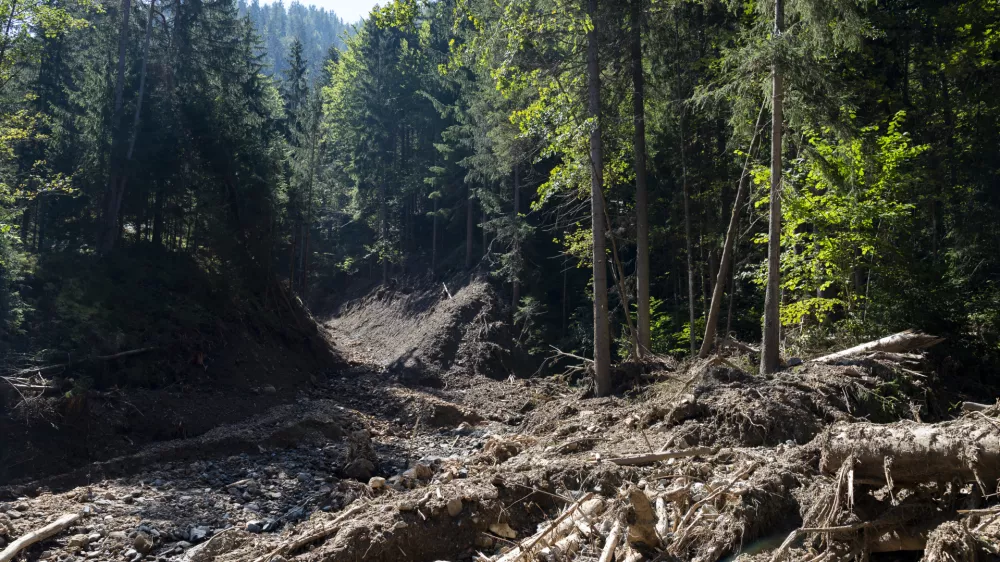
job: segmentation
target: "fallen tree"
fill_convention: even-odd
[[[886,425],[867,423],[839,423],[830,428],[823,438],[820,468],[828,474],[835,474],[848,459],[853,458],[852,468],[854,479],[879,480],[890,485],[919,484],[957,479],[980,484],[988,494],[995,492],[1000,474],[1000,423],[980,415],[937,424],[921,424],[907,421]]]
[[[941,343],[945,339],[939,337],[911,330],[907,330],[902,332],[862,344],[837,352],[813,359],[812,362],[828,364],[835,364],[858,354],[873,352],[900,353],[907,353],[928,348]]]

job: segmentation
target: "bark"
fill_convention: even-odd
[[[471,190],[471,186],[467,186],[466,215],[466,236],[465,265],[466,269],[470,269],[472,262],[473,241],[474,227],[474,202]]]
[[[695,329],[695,308],[694,291],[695,283],[694,276],[693,253],[691,239],[691,225],[689,200],[690,196],[687,182],[684,140],[684,117],[682,112],[681,121],[681,145],[680,149],[682,168],[683,203],[687,264],[688,294],[690,337],[690,348],[692,355],[696,352]]]
[[[518,166],[515,164],[513,171],[513,203],[512,216],[513,226],[516,228],[519,213],[520,201],[520,179]],[[518,277],[520,271],[515,271],[512,286],[512,308],[511,306],[512,315],[516,312],[520,297],[520,285]],[[514,235],[515,246],[513,250],[516,254],[520,252],[520,248],[517,234]]]
[[[114,94],[114,105],[111,124],[112,144],[111,171],[108,184],[103,198],[102,215],[98,240],[98,251],[102,254],[108,254],[114,247],[118,232],[118,220],[121,198],[119,194],[124,188],[119,177],[118,150],[120,133],[119,129],[122,115],[124,80],[129,22],[131,9],[131,0],[122,0],[121,8],[122,12],[122,21],[119,38],[119,55],[116,71],[116,78]]]
[[[432,233],[432,255],[431,272],[433,273],[436,269],[437,238],[438,224],[438,199],[434,197],[433,204]]]
[[[1000,428],[988,419],[978,417],[934,424],[921,424],[909,422],[882,425],[864,422],[854,423],[839,423],[830,428],[822,439],[821,471],[830,474],[836,473],[848,458],[853,458],[854,478],[887,482],[891,480],[893,486],[910,485],[957,480],[968,483],[981,483],[985,488],[984,493],[995,493],[1000,474]]]
[[[610,395],[612,389],[610,371],[610,339],[608,321],[608,308],[606,242],[604,229],[605,213],[603,195],[603,150],[601,134],[600,71],[598,56],[597,19],[597,0],[588,0],[588,14],[594,25],[588,33],[587,61],[588,65],[588,110],[590,118],[594,121],[590,135],[592,231],[593,243],[594,340],[595,391],[598,396]]]
[[[820,363],[833,364],[858,354],[877,351],[893,353],[906,353],[930,347],[942,342],[943,338],[909,330],[856,346],[811,360]]]
[[[706,327],[703,341],[699,354],[699,358],[705,358],[712,350],[715,344],[718,321],[727,277],[732,264],[736,239],[739,235],[739,222],[742,206],[749,187],[749,164],[754,150],[763,113],[763,104],[754,128],[754,132],[746,158],[732,210],[712,296],[710,308],[706,321]],[[729,329],[727,325],[727,336]]]
[[[636,294],[638,343],[636,351],[640,357],[651,349],[650,322],[648,221],[647,210],[648,205],[644,106],[644,82],[641,38],[642,6],[643,0],[633,0],[631,10],[631,52],[633,91],[633,112],[634,134],[633,146],[636,178],[636,226],[637,230],[636,263]]]
[[[780,200],[782,168],[782,128],[783,122],[782,101],[783,91],[781,67],[775,61],[772,66],[772,144],[770,200],[768,242],[767,283],[766,288],[762,348],[760,369],[762,373],[771,373],[778,369],[780,362],[779,349],[780,327],[780,250],[781,204]],[[775,0],[774,36],[780,39],[783,29],[784,9],[783,0]]]
[[[73,513],[63,515],[53,522],[37,530],[30,532],[14,541],[3,550],[0,554],[0,562],[7,562],[11,561],[23,550],[34,544],[45,540],[61,532],[67,528],[73,525],[82,517],[82,513]]]
[[[386,188],[385,179],[382,177],[379,187],[379,217],[381,236],[381,240],[384,246],[388,240],[388,225],[386,193]],[[387,256],[381,256],[382,264],[382,283],[385,284],[388,280],[388,261]],[[387,248],[383,247],[381,251],[385,252]]]

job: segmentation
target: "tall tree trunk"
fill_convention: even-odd
[[[123,93],[124,85],[129,23],[131,8],[131,0],[122,0],[121,8],[122,12],[122,20],[119,38],[119,55],[117,64],[111,130],[112,138],[111,171],[109,175],[109,182],[103,198],[102,215],[98,240],[98,251],[102,254],[107,254],[113,249],[118,235],[118,220],[121,198],[118,194],[121,189],[119,176],[120,158],[118,154],[120,139],[120,127],[123,105]]]
[[[473,241],[474,229],[474,202],[470,185],[466,185],[466,237],[465,260],[465,268],[470,269],[472,262]]]
[[[164,189],[161,185],[155,192],[154,205],[154,213],[152,231],[152,243],[155,245],[162,245],[163,231],[163,223]]]
[[[681,140],[680,154],[681,158],[683,202],[687,264],[688,294],[689,322],[689,342],[692,355],[696,352],[695,319],[695,274],[693,260],[690,208],[690,197],[686,171],[686,155],[684,127],[684,110],[682,107],[680,122]]]
[[[782,104],[783,89],[781,69],[775,60],[772,66],[772,140],[770,202],[768,237],[768,260],[763,332],[760,369],[762,373],[773,373],[780,365],[779,349],[780,327],[780,250],[781,204],[780,198],[782,171],[782,127],[783,123]],[[774,34],[779,40],[783,29],[783,0],[776,0]]]
[[[432,237],[432,258],[431,269],[432,275],[436,268],[437,237],[438,227],[438,198],[434,198],[433,203]]]
[[[638,342],[636,352],[641,357],[650,350],[651,343],[650,336],[649,258],[647,202],[647,179],[644,108],[644,82],[641,37],[641,29],[643,0],[632,0],[631,13],[631,54],[633,89],[633,112],[634,132],[633,149],[634,153],[636,181],[636,226],[637,230],[636,265],[637,293],[636,292]]]
[[[599,396],[605,396],[611,393],[612,387],[610,372],[610,342],[608,312],[606,245],[604,228],[605,214],[603,192],[603,158],[600,91],[600,70],[598,57],[597,14],[597,0],[588,0],[588,15],[593,24],[588,33],[587,61],[588,65],[588,110],[590,118],[594,120],[590,135],[592,232],[593,240],[594,343],[595,392]]]
[[[519,236],[516,232],[517,225],[519,218],[520,196],[520,183],[519,168],[515,163],[513,171],[513,197],[512,224],[515,229],[514,240],[515,246],[513,250],[518,256],[514,263],[519,263],[519,255],[520,251]],[[515,271],[512,286],[512,315],[516,312],[520,298],[520,288],[519,277],[520,271]]]
[[[762,105],[756,122],[735,198],[726,236],[712,297],[709,313],[706,319],[706,327],[703,341],[699,353],[699,357],[704,358],[711,352],[715,344],[718,321],[727,278],[732,263],[734,254],[735,242],[739,234],[739,222],[742,206],[749,187],[749,166],[763,115],[764,105]]]
[[[379,217],[381,234],[382,252],[387,252],[386,246],[388,239],[388,224],[386,194],[386,184],[384,176],[380,181],[379,192]],[[382,255],[382,284],[387,283],[389,266],[387,255]]]

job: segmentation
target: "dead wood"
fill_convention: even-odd
[[[284,543],[267,554],[257,558],[252,562],[269,562],[274,558],[278,556],[293,553],[306,546],[312,543],[323,539],[337,532],[344,521],[360,512],[366,505],[358,505],[344,512],[331,522],[324,525],[319,529],[296,539]]]
[[[530,559],[535,548],[554,531],[559,528],[561,523],[571,515],[585,503],[594,497],[594,493],[589,492],[571,505],[549,526],[524,541],[519,545],[497,559],[496,562],[515,562],[524,559]]]
[[[862,353],[879,351],[893,353],[906,353],[930,347],[942,342],[945,339],[911,330],[908,330],[873,341],[862,344],[837,352],[813,359],[812,362],[830,364],[834,364],[849,357]]]
[[[628,495],[634,514],[634,520],[628,527],[628,543],[633,544],[641,544],[653,548],[658,547],[660,542],[655,527],[657,519],[650,501],[644,492],[635,486],[629,486]]]
[[[13,378],[22,377],[28,375],[39,375],[66,369],[72,365],[85,363],[93,361],[109,361],[146,353],[158,349],[157,347],[147,347],[120,352],[115,354],[100,356],[91,356],[80,360],[57,364],[27,368],[14,372],[9,376]]]
[[[828,474],[835,473],[852,454],[855,460],[853,468],[854,477],[860,479],[875,479],[900,485],[959,479],[965,482],[977,482],[989,493],[994,493],[1000,474],[1000,425],[984,418],[970,418],[937,424],[923,424],[904,422],[886,425],[867,423],[838,423],[828,430],[823,439],[820,469]]]
[[[962,410],[965,412],[979,412],[994,408],[997,404],[985,404],[973,402],[962,402]]]
[[[712,455],[718,453],[721,449],[710,447],[694,447],[686,449],[666,451],[640,455],[608,459],[608,461],[620,466],[639,466],[646,465],[665,460],[698,456],[703,456]]]
[[[61,516],[55,521],[39,529],[30,532],[14,541],[0,553],[0,562],[8,562],[12,560],[23,550],[34,544],[45,540],[61,532],[75,523],[82,517],[82,513],[69,513]]]
[[[616,521],[607,538],[598,561],[599,562],[610,562],[613,560],[615,551],[620,541],[622,533],[622,527],[620,521]]]

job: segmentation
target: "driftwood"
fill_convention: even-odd
[[[980,412],[992,408],[996,406],[996,404],[985,404],[973,402],[963,402],[961,407],[962,411],[967,412]]]
[[[23,550],[34,544],[45,540],[61,532],[75,523],[82,517],[82,513],[71,513],[62,515],[55,521],[39,529],[30,532],[14,541],[3,550],[0,554],[0,562],[8,562],[12,560]]]
[[[598,562],[611,562],[614,557],[615,551],[618,545],[622,535],[622,527],[620,522],[616,521],[607,538],[599,559]]]
[[[359,513],[366,505],[357,505],[345,511],[332,521],[324,525],[317,530],[308,534],[283,544],[263,556],[257,558],[252,562],[270,562],[274,557],[292,553],[314,542],[324,539],[338,531],[343,521]]]
[[[852,456],[855,460],[852,467],[855,479],[865,479],[898,484],[918,484],[935,481],[948,481],[956,479],[981,485],[987,493],[994,493],[1000,474],[1000,423],[981,416],[936,424],[921,424],[906,422],[884,425],[869,423],[838,423],[829,429],[823,439],[820,469],[829,474],[836,473],[846,460]]]
[[[559,525],[585,503],[594,497],[594,493],[589,492],[571,505],[549,526],[524,541],[519,545],[496,560],[496,562],[514,562],[525,559],[529,560],[535,548],[539,546],[548,535],[561,526]]]
[[[96,361],[109,361],[146,353],[158,349],[156,346],[129,350],[110,355],[98,356],[91,356],[75,361],[69,361],[65,363],[34,367],[23,369],[15,372],[10,375],[11,378],[22,377],[28,375],[40,375],[65,369],[72,365]]]
[[[646,465],[665,460],[698,456],[705,456],[718,453],[720,449],[711,447],[694,447],[686,449],[675,450],[632,456],[607,459],[608,461],[620,466],[637,466]]]
[[[913,351],[927,348],[942,342],[945,339],[911,330],[902,332],[856,346],[834,353],[813,359],[812,362],[830,364],[834,364],[854,355],[869,352],[908,353]]]
[[[628,496],[635,515],[634,522],[628,527],[628,543],[633,544],[641,544],[653,548],[659,547],[660,540],[655,529],[657,519],[652,505],[645,493],[637,487],[630,485],[628,489]]]

